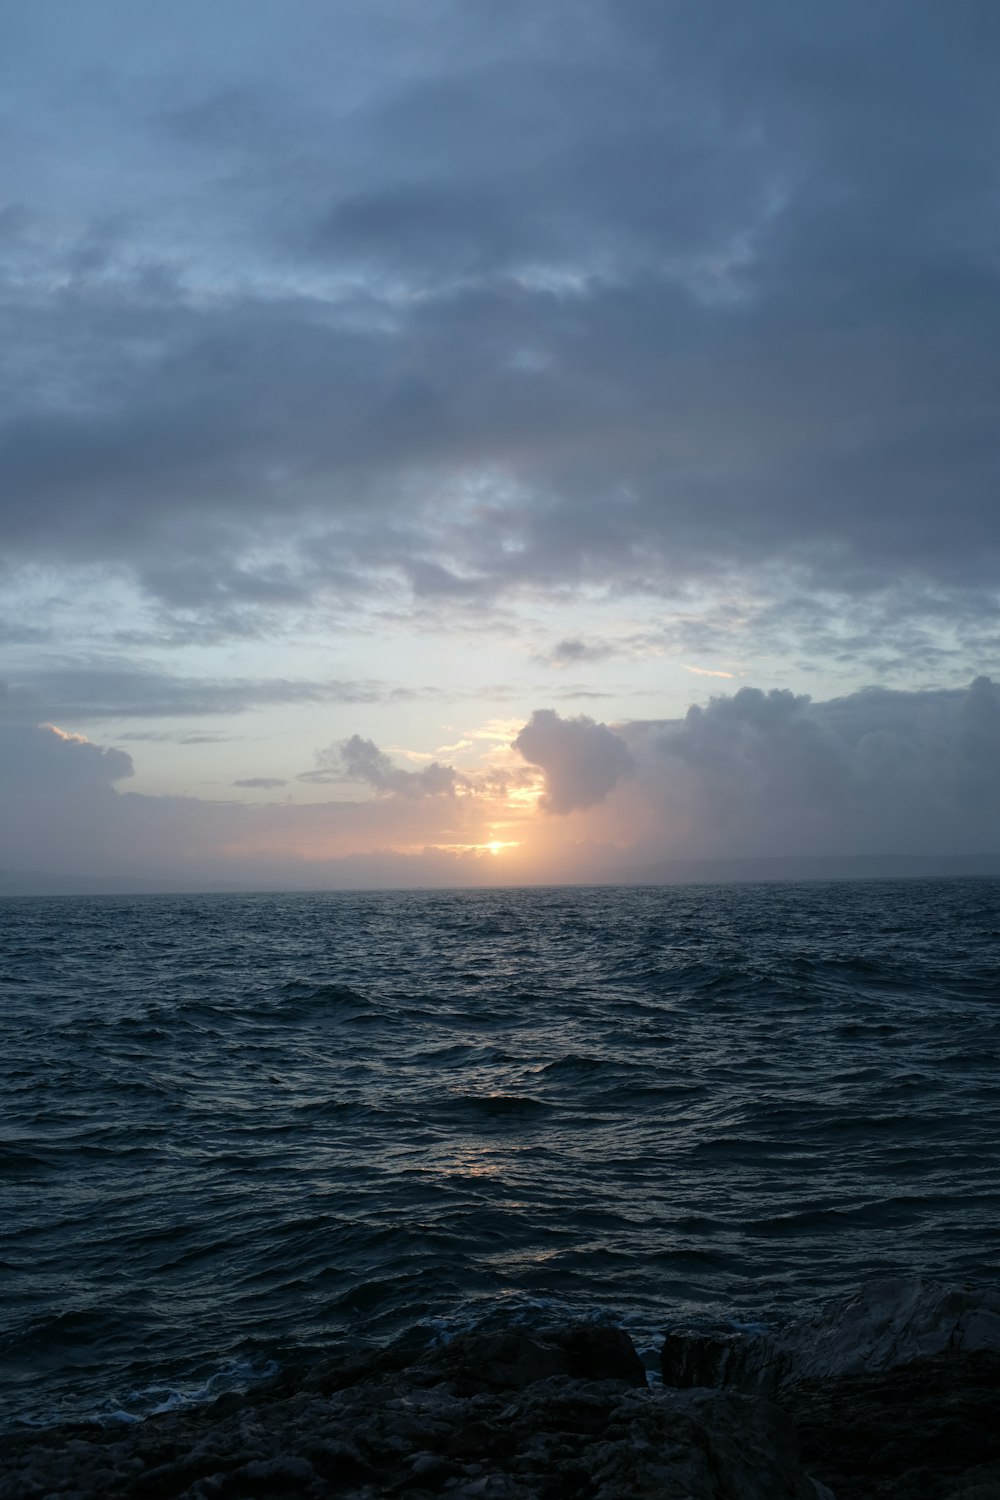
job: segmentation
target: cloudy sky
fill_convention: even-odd
[[[808,854],[970,854],[1000,850],[1000,111],[1000,11],[991,0],[503,0],[44,0],[7,0],[0,21],[0,867],[77,877],[266,884],[578,879],[662,860]]]

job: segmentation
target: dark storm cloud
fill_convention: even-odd
[[[537,711],[514,743],[523,757],[546,772],[545,811],[562,813],[607,806],[603,832],[627,840],[648,859],[841,855],[980,855],[1000,852],[1000,684],[981,676],[964,688],[905,692],[873,688],[818,703],[788,691],[744,688],[691,707],[682,720],[624,723],[613,730],[585,719],[563,720],[551,710]]]
[[[545,811],[558,814],[589,807],[604,800],[611,791],[633,768],[633,758],[623,739],[606,725],[584,716],[564,720],[555,710],[536,710],[512,744],[528,763],[539,767],[545,772],[545,791],[538,804]]]
[[[0,248],[0,323],[4,352],[0,469],[4,540],[11,557],[121,565],[166,606],[239,623],[243,611],[295,608],[319,594],[348,602],[378,599],[389,578],[440,605],[482,601],[507,588],[569,589],[583,582],[668,592],[742,573],[778,601],[798,582],[840,598],[882,598],[893,621],[916,619],[930,600],[947,622],[969,588],[993,595],[1000,561],[998,209],[996,52],[1000,12],[962,0],[949,8],[856,0],[820,11],[785,0],[653,3],[438,4],[430,21],[404,6],[191,9],[152,30],[107,0],[67,21],[66,48],[26,12],[11,34],[7,65],[38,84],[16,92],[30,168],[16,167]],[[101,89],[71,48],[101,56]]]
[[[677,853],[707,855],[911,853],[988,853],[1000,849],[1000,685],[983,676],[962,689],[903,692],[873,688],[821,703],[789,692],[746,688],[690,709],[683,720],[662,724],[630,724],[621,730],[638,764],[636,786],[649,838],[662,838]]]

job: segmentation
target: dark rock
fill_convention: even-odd
[[[539,1381],[569,1374],[569,1361],[565,1352],[558,1344],[539,1335],[520,1330],[463,1336],[419,1363],[414,1369],[415,1377],[448,1381],[465,1394],[490,1391],[521,1390]]]
[[[275,1395],[286,1395],[298,1391],[317,1391],[328,1394],[356,1385],[363,1381],[397,1373],[414,1362],[423,1350],[408,1355],[393,1345],[386,1349],[371,1350],[324,1359],[303,1370],[289,1370],[271,1385],[256,1387],[250,1399],[268,1402]]]
[[[283,1495],[298,1495],[307,1493],[315,1476],[315,1470],[308,1461],[296,1456],[252,1461],[238,1469],[233,1476],[238,1488],[248,1495],[260,1496]]]
[[[86,1443],[66,1430],[15,1435],[7,1445],[0,1467],[1,1500],[70,1496],[77,1500],[246,1500],[258,1496],[370,1500],[389,1495],[419,1500],[444,1494],[457,1500],[686,1500],[816,1500],[817,1492],[798,1462],[792,1424],[764,1401],[725,1392],[649,1391],[629,1340],[615,1331],[586,1328],[539,1335],[516,1329],[500,1335],[473,1336],[424,1354],[410,1368],[393,1370],[374,1362],[354,1384],[343,1384],[343,1365],[293,1389],[287,1382],[234,1408],[231,1403],[163,1415],[131,1428],[94,1430]]]
[[[794,1326],[791,1348],[793,1371],[797,1379],[888,1369],[949,1351],[1000,1351],[1000,1296],[994,1293],[950,1288],[928,1278],[899,1278],[880,1279],[833,1303],[819,1316]]]
[[[875,1280],[858,1291],[833,1302],[816,1317],[805,1319],[772,1336],[668,1334],[661,1357],[664,1382],[680,1388],[703,1385],[771,1394],[805,1380],[824,1379],[866,1371],[886,1370],[949,1350],[1000,1352],[1000,1295],[951,1289],[929,1279],[900,1277]]]
[[[789,1369],[789,1354],[774,1340],[764,1337],[739,1334],[708,1336],[701,1334],[671,1333],[666,1336],[661,1353],[661,1370],[664,1384],[673,1388],[724,1388],[770,1396],[777,1391]]]
[[[133,1427],[78,1427],[10,1435],[0,1457],[0,1500],[99,1500],[250,1500],[255,1497],[433,1500],[761,1500],[920,1500],[1000,1500],[1000,1303],[926,1283],[882,1282],[773,1338],[671,1335],[662,1360],[667,1388],[650,1391],[632,1343],[620,1330],[585,1327],[539,1332],[517,1328],[467,1336],[432,1350],[393,1349],[324,1362],[240,1399],[226,1398],[202,1409],[165,1414]]]
[[[324,1480],[344,1486],[358,1481],[371,1472],[370,1466],[365,1460],[354,1443],[334,1439],[306,1440],[303,1450],[317,1472]]]
[[[645,1389],[648,1383],[645,1369],[630,1338],[623,1330],[613,1327],[585,1325],[567,1330],[557,1336],[567,1356],[570,1374],[575,1377],[590,1380],[617,1380],[634,1387]]]
[[[521,1329],[466,1335],[425,1355],[409,1370],[410,1379],[431,1384],[446,1381],[463,1394],[522,1390],[540,1381],[558,1378],[619,1381],[632,1386],[646,1387],[646,1372],[627,1333],[619,1329],[585,1325],[564,1330],[540,1332]]]
[[[662,1356],[664,1382],[675,1387],[711,1387],[769,1395],[790,1414],[800,1436],[804,1464],[839,1495],[863,1500],[1000,1500],[1000,1299],[994,1294],[955,1290],[917,1277],[877,1281],[773,1337],[734,1335],[714,1338],[676,1333],[667,1337]]]
[[[799,1383],[783,1401],[798,1430],[805,1463],[839,1494],[866,1500],[947,1500],[983,1486],[995,1500],[1000,1496],[1000,1353],[954,1349],[887,1370],[868,1371]]]

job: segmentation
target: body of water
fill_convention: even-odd
[[[0,901],[0,1403],[9,1421],[147,1411],[241,1383],[333,1343],[441,1336],[477,1321],[614,1316],[646,1347],[671,1323],[776,1323],[878,1273],[913,1270],[968,1284],[994,1279],[1000,1250],[1000,881],[908,881],[667,888],[34,899]]]

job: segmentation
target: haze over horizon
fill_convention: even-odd
[[[974,859],[1000,851],[1000,264],[997,257],[1000,12],[975,0],[944,7],[893,0],[816,7],[786,0],[543,0],[338,3],[334,0],[218,0],[212,5],[50,0],[7,6],[0,20],[0,535],[0,869],[53,881],[252,886],[581,882],[680,860]]]

